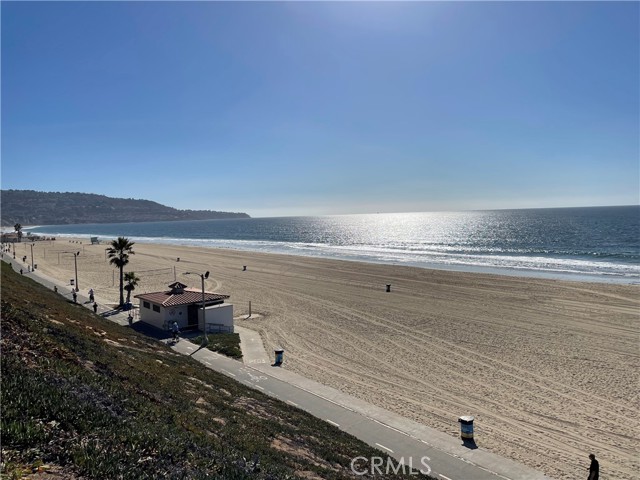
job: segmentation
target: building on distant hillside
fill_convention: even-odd
[[[203,297],[202,290],[190,289],[179,281],[169,285],[170,291],[146,293],[133,296],[139,300],[140,320],[159,328],[167,330],[173,321],[177,322],[181,330],[196,329],[205,331],[202,316]],[[233,305],[224,302],[229,296],[204,291],[204,296],[206,328],[206,333],[234,333],[233,312]]]

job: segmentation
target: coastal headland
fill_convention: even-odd
[[[554,478],[567,479],[585,476],[589,453],[595,453],[608,478],[632,479],[640,472],[637,411],[639,378],[640,294],[639,286],[575,282],[447,271],[197,247],[136,243],[126,271],[134,271],[142,279],[133,294],[163,290],[176,279],[197,289],[201,279],[184,273],[211,271],[205,289],[230,295],[238,324],[259,331],[267,348],[285,348],[285,368],[457,437],[459,433],[458,416],[473,415],[476,419],[476,440],[480,447],[530,466]],[[77,264],[79,290],[94,289],[98,302],[118,303],[118,273],[108,262],[105,242],[91,246],[88,238],[15,244],[16,259],[31,264],[31,253],[40,273],[70,284]]]

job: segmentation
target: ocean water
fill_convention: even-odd
[[[237,219],[195,221],[42,226],[24,230],[29,232],[58,236],[97,236],[106,239],[124,236],[136,242],[162,243],[299,255],[430,268],[475,271],[513,275],[628,283],[640,283],[640,206],[604,207],[384,214]]]

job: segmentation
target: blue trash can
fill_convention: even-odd
[[[473,425],[474,417],[472,416],[462,416],[457,420],[460,424],[461,428],[461,438],[467,440],[473,440],[474,436],[474,429]]]
[[[283,358],[284,350],[282,349],[276,349],[275,352],[275,365],[281,365],[283,362]]]

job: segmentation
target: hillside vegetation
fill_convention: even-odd
[[[113,223],[211,219],[234,218],[250,218],[246,213],[238,213],[203,210],[180,210],[147,200],[113,198],[101,195],[82,193],[39,192],[30,190],[1,190],[2,221],[2,226],[13,226],[17,223],[24,225],[49,225],[95,223]]]
[[[24,473],[43,472],[32,478],[158,479],[241,478],[278,480],[292,478],[321,479],[363,478],[351,473],[351,459],[358,456],[370,457],[384,455],[336,428],[301,411],[203,367],[193,359],[175,353],[166,346],[98,316],[23,276],[17,275],[2,261],[1,337],[2,357],[1,399],[2,405],[2,478],[21,478]]]

